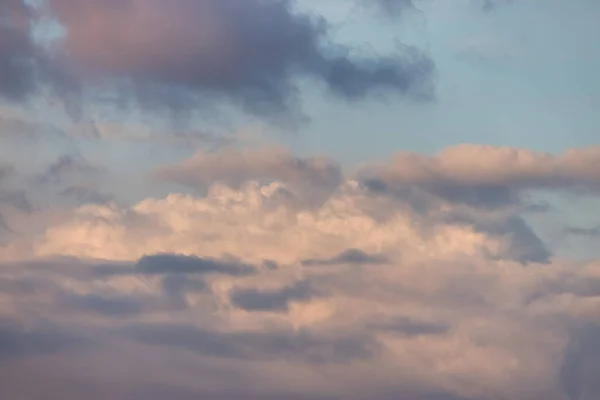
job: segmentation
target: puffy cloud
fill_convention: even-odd
[[[303,195],[319,200],[327,197],[342,183],[343,177],[340,166],[328,158],[320,157],[299,158],[295,156],[288,150],[276,147],[258,149],[243,149],[223,148],[214,153],[199,151],[191,158],[178,165],[167,166],[157,169],[154,175],[160,180],[173,182],[196,188],[201,187],[206,187],[214,183],[221,182],[238,189],[243,183],[254,180],[261,182],[272,182],[277,181],[283,183],[297,195]],[[284,187],[272,187],[280,197],[290,197],[290,193]]]
[[[300,207],[274,190],[301,181],[319,188],[321,169],[299,168],[285,156],[274,164],[265,156],[242,157],[241,152],[219,153],[225,159],[197,167],[197,184],[211,185],[205,195],[172,194],[164,198],[147,198],[134,205],[88,204],[50,219],[42,233],[17,236],[0,248],[0,355],[3,362],[2,387],[17,397],[35,389],[23,387],[15,377],[27,372],[45,377],[38,386],[50,391],[62,386],[67,399],[76,397],[78,388],[95,387],[94,392],[121,399],[145,396],[151,388],[176,400],[205,395],[209,398],[245,398],[358,399],[480,399],[585,400],[597,397],[597,329],[600,300],[600,264],[596,261],[577,263],[555,257],[517,211],[506,209],[505,201],[483,208],[448,196],[420,205],[412,196],[401,196],[400,183],[426,192],[442,178],[467,185],[500,184],[519,190],[532,187],[559,188],[597,184],[592,175],[561,169],[560,184],[551,183],[546,164],[568,166],[564,156],[545,156],[501,170],[487,157],[460,161],[421,156],[413,165],[379,167],[380,179],[396,189],[374,191],[372,186],[338,175],[327,197],[309,207]],[[41,210],[29,218],[42,218]]]
[[[122,97],[135,97],[143,107],[168,106],[175,109],[193,108],[204,96],[222,96],[239,104],[246,110],[263,116],[294,112],[297,105],[297,89],[293,79],[298,76],[308,76],[321,82],[335,94],[346,99],[362,99],[372,93],[389,92],[421,98],[433,96],[432,77],[434,62],[415,49],[387,57],[372,57],[354,56],[348,47],[330,42],[326,21],[322,18],[299,14],[290,0],[251,0],[240,2],[178,0],[170,2],[129,0],[125,2],[108,2],[101,0],[47,0],[47,12],[65,26],[66,34],[59,49],[66,55],[70,70],[78,75],[83,82],[108,84],[120,91]]]

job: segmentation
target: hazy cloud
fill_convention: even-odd
[[[594,227],[589,228],[573,227],[566,227],[564,230],[567,234],[575,236],[589,237],[593,238],[600,237],[600,226],[596,226]]]
[[[36,89],[36,77],[35,73],[36,57],[36,48],[30,35],[30,29],[32,21],[31,11],[23,0],[0,0],[0,96],[6,99],[19,101],[23,100]]]
[[[204,95],[217,95],[236,102],[249,112],[265,116],[296,111],[298,100],[294,77],[309,76],[323,83],[334,93],[343,98],[353,100],[362,99],[375,92],[387,92],[423,98],[433,96],[432,85],[433,61],[415,49],[387,57],[372,57],[350,56],[350,49],[329,41],[327,23],[323,18],[299,14],[294,10],[292,1],[267,1],[251,0],[236,4],[213,0],[200,1],[178,0],[169,3],[134,0],[119,4],[97,0],[50,0],[48,10],[67,28],[63,47],[81,77],[93,77],[120,89],[122,95],[135,97],[143,107],[167,106],[176,109],[192,108]]]
[[[247,311],[287,311],[291,301],[302,301],[309,300],[318,294],[311,285],[310,282],[304,281],[285,287],[278,290],[264,291],[253,289],[237,289],[232,292],[231,297],[232,304]]]
[[[319,265],[354,264],[382,264],[386,262],[386,257],[379,255],[372,255],[358,249],[347,249],[340,253],[336,256],[328,259],[308,259],[303,261],[302,264],[308,266]]]

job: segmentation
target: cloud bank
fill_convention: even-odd
[[[295,157],[281,149],[227,150],[199,154],[188,160],[159,169],[159,178],[208,189],[195,195],[173,193],[163,198],[147,198],[133,205],[93,202],[71,209],[37,209],[14,220],[21,227],[43,221],[43,229],[15,231],[0,247],[0,383],[9,397],[40,398],[50,393],[67,398],[238,398],[478,400],[509,399],[591,400],[598,397],[600,270],[599,261],[575,262],[557,257],[528,224],[524,216],[530,190],[583,191],[595,196],[599,180],[591,166],[597,165],[595,150],[574,149],[558,156],[521,149],[468,146],[448,149],[435,156],[402,153],[392,160],[344,172],[333,160]],[[509,201],[468,201],[447,188],[453,185],[485,191],[500,186],[514,194]],[[312,190],[320,191],[327,186],[318,201],[305,202]],[[41,376],[34,386],[17,377]],[[75,165],[64,160],[54,165]]]

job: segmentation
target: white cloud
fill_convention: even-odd
[[[124,397],[127,389],[139,395],[154,382],[159,390],[179,390],[167,395],[176,399],[216,392],[238,398],[245,391],[248,395],[311,399],[334,398],[378,399],[399,398],[464,400],[469,399],[593,399],[576,393],[595,393],[593,378],[600,359],[584,347],[594,345],[600,305],[600,262],[576,263],[550,256],[541,261],[532,256],[542,244],[515,209],[501,205],[484,209],[442,198],[419,204],[419,193],[409,196],[395,190],[373,190],[372,186],[348,179],[330,189],[331,195],[308,207],[298,207],[296,180],[305,177],[292,169],[272,172],[259,151],[247,159],[234,152],[217,175],[220,181],[245,170],[234,187],[215,182],[204,196],[172,194],[163,199],[147,198],[129,207],[113,204],[90,204],[49,217],[43,211],[22,217],[21,224],[44,221],[46,229],[27,229],[0,250],[0,357],[10,357],[7,375],[33,362],[37,371],[50,371],[51,362],[59,366],[43,386],[64,382],[108,382],[93,393]],[[543,172],[554,156],[515,155],[514,172],[496,173],[514,150],[489,150],[488,157],[413,163],[411,181],[423,182],[423,176],[443,176],[469,183],[512,182],[513,177]],[[108,357],[116,364],[132,366],[127,380],[106,366]],[[476,179],[463,164],[480,161]],[[291,182],[256,183],[257,174],[269,180],[287,179]],[[84,375],[82,367],[97,371],[93,377]],[[15,393],[25,393],[12,382],[7,382]],[[188,379],[191,370],[201,377]]]

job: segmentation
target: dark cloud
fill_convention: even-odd
[[[23,0],[0,0],[0,97],[10,100],[22,101],[36,89],[35,79],[36,48],[30,35],[30,29],[32,21],[31,11]]]
[[[361,181],[365,188],[374,194],[383,195],[390,195],[407,200],[415,207],[415,211],[423,211],[442,201],[465,206],[488,210],[517,205],[522,201],[520,192],[514,188],[501,184],[464,184],[440,180],[435,182],[419,183],[411,183],[396,185],[377,178],[367,178]]]
[[[594,325],[583,328],[578,334],[574,336],[572,341],[566,352],[564,362],[561,371],[561,382],[568,399],[571,400],[594,400],[600,397],[600,326]]]
[[[143,256],[137,263],[135,267],[135,272],[146,274],[156,274],[160,275],[167,274],[198,274],[219,273],[231,275],[248,275],[254,273],[255,269],[253,266],[235,261],[221,261],[209,258],[205,258],[170,254],[160,254],[156,255]]]
[[[548,263],[552,255],[548,248],[531,228],[523,218],[516,216],[499,222],[491,223],[479,222],[474,225],[475,229],[496,235],[509,237],[510,242],[508,251],[508,255],[517,261],[525,263],[533,262],[538,263]]]
[[[388,321],[370,324],[369,327],[378,331],[383,331],[392,332],[396,334],[407,336],[435,335],[439,335],[447,332],[449,328],[444,325],[415,321],[409,318],[400,318]]]
[[[232,304],[247,311],[288,311],[290,301],[306,301],[311,299],[318,294],[308,281],[303,281],[290,286],[285,287],[278,290],[264,291],[253,289],[238,289],[233,291],[230,296]]]
[[[77,295],[79,294],[69,294],[62,296],[61,304],[68,309],[73,310],[90,313],[94,313],[111,317],[124,317],[136,315],[150,309],[152,303],[142,298],[119,295],[110,296],[95,294]]]
[[[91,267],[92,273],[98,277],[107,277],[113,275],[162,275],[166,276],[170,279],[174,279],[175,276],[181,276],[196,275],[200,276],[213,273],[240,276],[252,275],[256,272],[256,268],[249,264],[242,263],[233,259],[227,259],[219,260],[211,258],[206,258],[165,253],[165,254],[146,255],[142,257],[133,265],[128,263],[120,264],[98,264]],[[166,285],[173,285],[182,284],[180,280],[179,283],[166,283]]]
[[[61,156],[53,163],[48,166],[46,170],[38,178],[39,182],[43,184],[50,183],[58,184],[63,182],[73,176],[81,175],[86,176],[97,174],[99,172],[98,168],[92,166],[82,157],[78,155],[71,155],[67,154]]]
[[[10,183],[11,178],[15,173],[15,169],[10,165],[4,164],[0,164],[0,237],[4,234],[11,234],[15,233],[15,229],[11,224],[9,218],[12,212],[17,211],[26,213],[30,213],[34,210],[34,206],[30,201],[25,191],[13,187]]]
[[[77,97],[80,93],[80,84],[60,58],[48,53],[47,49],[35,41],[33,37],[33,30],[40,17],[39,10],[27,0],[0,0],[0,99],[21,103],[26,103],[32,95],[43,89],[50,89],[50,93],[56,96],[63,104],[67,112],[76,119],[81,116],[81,103]]]
[[[185,299],[185,294],[189,292],[201,292],[207,289],[207,285],[202,279],[191,279],[190,277],[183,275],[168,275],[162,279],[162,287],[165,294],[171,302],[173,306],[181,308],[187,307],[187,302]]]
[[[481,207],[489,209],[495,209],[505,206],[519,203],[519,195],[515,190],[509,187],[501,185],[463,185],[440,182],[438,185],[434,184],[425,186],[424,189],[429,192],[440,198],[453,203],[461,204],[473,207]]]
[[[143,343],[161,346],[172,346],[184,348],[205,355],[228,358],[236,358],[252,360],[292,359],[314,363],[334,363],[345,362],[355,359],[365,359],[372,356],[379,348],[376,342],[369,338],[362,336],[320,337],[308,332],[301,331],[279,332],[263,332],[259,333],[247,332],[234,333],[226,332],[217,332],[186,325],[140,325],[127,328],[124,333],[135,340]]]
[[[600,237],[600,225],[593,227],[589,228],[573,227],[565,227],[564,232],[570,235],[594,238]]]
[[[410,188],[449,202],[489,209],[518,204],[521,200],[520,195],[527,191],[536,190],[546,190],[587,192],[600,190],[600,174],[594,169],[590,169],[588,165],[595,165],[600,159],[600,147],[571,149],[556,155],[519,148],[469,144],[464,144],[445,149],[437,154],[432,156],[406,152],[399,152],[390,163],[365,167],[358,175],[365,186],[376,193],[393,193],[402,196]]]
[[[168,2],[132,0],[118,3],[101,0],[48,0],[49,10],[67,29],[64,47],[82,77],[92,77],[106,84],[114,84],[121,92],[133,95],[144,107],[166,106],[176,109],[192,107],[205,95],[220,95],[239,104],[247,111],[264,116],[292,112],[298,104],[297,89],[294,83],[295,76],[309,76],[323,83],[335,94],[348,100],[360,100],[373,93],[395,93],[420,98],[433,97],[432,80],[434,62],[416,49],[409,49],[388,57],[371,57],[351,56],[349,48],[330,42],[325,19],[296,13],[291,0],[272,1],[250,0],[239,2],[176,0]],[[129,82],[121,86],[116,82]]]
[[[387,262],[386,256],[369,254],[359,249],[347,249],[331,259],[311,259],[303,260],[302,264],[306,266],[328,265],[347,264],[383,264]]]
[[[0,204],[8,205],[12,207],[23,212],[32,212],[34,208],[32,204],[29,200],[25,191],[19,190],[2,190],[0,187]]]
[[[81,343],[81,340],[66,334],[49,330],[28,330],[13,326],[0,326],[0,361],[4,358],[23,357],[44,354],[51,354],[63,352],[77,344]]]
[[[13,166],[5,164],[0,164],[0,205],[7,205],[24,212],[30,212],[33,210],[33,206],[30,201],[29,201],[25,192],[11,187],[8,182],[15,173],[15,170]]]

